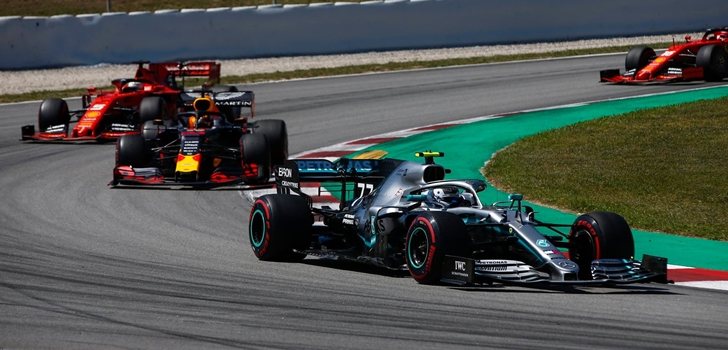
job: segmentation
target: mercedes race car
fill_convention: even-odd
[[[185,63],[177,62],[155,63],[139,62],[134,78],[113,80],[114,91],[104,91],[89,87],[87,94],[82,96],[82,110],[70,110],[66,101],[58,98],[50,98],[42,101],[38,114],[38,131],[31,125],[22,126],[21,140],[47,141],[101,141],[114,140],[124,135],[140,134],[143,122],[161,116],[172,118],[184,103],[181,98],[184,77],[207,77],[206,85],[220,82],[220,64],[215,62],[202,61]],[[177,78],[182,78],[182,85],[178,85]],[[75,121],[75,126],[69,130],[69,125]]]
[[[277,193],[264,195],[255,200],[249,216],[248,236],[253,252],[260,260],[289,261],[301,260],[308,255],[362,262],[397,270],[407,270],[417,282],[426,284],[443,282],[462,285],[499,283],[533,285],[572,285],[617,284],[654,281],[665,282],[667,259],[645,255],[642,262],[635,260],[633,238],[630,228],[624,218],[612,212],[593,212],[581,215],[571,224],[555,224],[538,221],[532,208],[522,205],[522,195],[511,195],[509,202],[484,205],[477,194],[486,188],[485,181],[478,179],[444,180],[447,169],[433,161],[440,152],[425,152],[417,154],[425,157],[425,164],[393,159],[343,159],[333,162],[323,159],[295,159],[276,169]],[[312,206],[312,199],[300,190],[301,182],[337,183],[341,188],[339,208]]]
[[[250,91],[229,91],[217,92],[201,89],[200,96],[191,103],[192,111],[179,113],[174,122],[161,118],[145,121],[140,135],[124,135],[116,143],[116,163],[113,172],[112,186],[182,186],[200,188],[208,188],[243,184],[253,186],[270,185],[271,166],[284,163],[288,156],[288,141],[286,123],[281,120],[270,119],[253,122],[249,120],[254,117],[254,93]]]
[[[600,70],[600,82],[623,84],[633,84],[657,82],[668,82],[698,80],[713,81],[720,81],[728,76],[728,27],[714,29],[708,29],[700,40],[692,40],[691,36],[686,36],[684,43],[671,45],[668,49],[658,56],[652,48],[641,46],[632,48],[627,54],[625,61],[625,72],[621,73],[619,69]]]

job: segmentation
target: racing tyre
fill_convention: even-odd
[[[634,69],[639,70],[647,66],[650,61],[656,57],[655,51],[649,47],[639,46],[633,48],[629,50],[625,60],[625,67],[627,71]]]
[[[159,138],[159,134],[165,130],[166,130],[166,127],[161,125],[156,125],[153,120],[148,120],[143,123],[142,128],[142,133],[143,139],[149,142],[155,142]]]
[[[148,96],[143,98],[140,104],[139,113],[140,117],[140,121],[143,125],[147,121],[151,121],[155,119],[159,119],[166,120],[166,103],[162,97],[156,96]]]
[[[707,81],[720,81],[728,75],[728,54],[725,47],[723,47],[716,45],[707,45],[709,46],[704,46],[699,49],[696,59],[696,66],[703,67],[704,73],[704,79]]]
[[[139,135],[123,135],[117,142],[116,152],[117,154],[116,165],[127,165],[136,168],[148,166],[150,162],[150,157],[146,148],[144,136]]]
[[[70,116],[68,106],[65,100],[57,98],[50,98],[42,101],[38,115],[38,122],[40,131],[46,131],[49,127],[57,125],[66,125],[66,130],[70,120]]]
[[[253,251],[258,259],[268,261],[301,261],[306,255],[293,249],[303,250],[309,247],[312,235],[313,217],[307,202],[304,197],[282,194],[263,195],[254,202],[249,219],[249,240]]]
[[[268,120],[260,120],[256,122],[257,126],[254,130],[258,133],[262,133],[266,138],[270,147],[271,161],[273,165],[277,165],[282,164],[288,157],[288,147],[287,128],[284,120],[270,119]]]
[[[243,134],[240,139],[240,143],[242,162],[243,175],[248,183],[254,184],[265,183],[269,181],[271,172],[271,156],[267,140],[263,134]]]
[[[579,278],[585,280],[592,279],[591,270],[591,262],[596,259],[631,259],[634,255],[634,242],[631,230],[625,219],[620,215],[609,212],[591,212],[579,216],[573,224],[569,236],[569,251],[570,259],[579,265]]]
[[[414,279],[418,282],[424,284],[438,283],[442,275],[442,262],[446,254],[461,257],[467,257],[471,256],[470,241],[466,231],[466,226],[458,216],[445,212],[431,211],[422,213],[414,219],[407,232],[405,244],[405,257],[407,268]]]

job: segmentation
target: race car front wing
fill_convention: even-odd
[[[443,260],[441,282],[456,285],[467,285],[499,283],[528,285],[539,284],[564,285],[604,285],[652,282],[667,283],[667,258],[644,255],[642,261],[627,259],[604,259],[594,260],[591,265],[592,280],[569,279],[555,280],[549,273],[540,271],[523,262],[514,260],[503,260],[475,259],[451,256],[446,256]]]
[[[269,188],[273,186],[273,183],[270,179],[266,182],[253,184],[247,184],[245,178],[239,174],[221,171],[213,172],[208,180],[177,179],[164,176],[159,168],[152,167],[140,168],[136,168],[128,166],[117,166],[114,170],[114,178],[108,186],[117,187],[148,188],[173,188],[184,187],[202,189],[221,188],[234,186],[238,189]]]

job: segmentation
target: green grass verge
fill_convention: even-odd
[[[553,52],[489,56],[449,59],[426,61],[394,62],[379,64],[371,64],[329,68],[324,68],[253,74],[241,76],[222,76],[221,84],[241,84],[259,82],[339,75],[404,70],[424,68],[433,68],[474,64],[494,63],[523,60],[565,57],[592,54],[627,52],[631,46],[618,46],[611,47],[557,51]],[[16,102],[34,100],[40,100],[50,97],[58,97],[62,98],[78,96],[84,93],[87,89],[70,89],[57,91],[45,91],[16,94],[0,95],[0,103]],[[656,48],[667,47],[672,43],[655,43],[647,45]],[[130,70],[129,77],[134,73]],[[104,89],[110,89],[110,87],[104,87]]]
[[[702,101],[680,105],[646,110],[576,124],[523,139],[497,153],[483,170],[486,177],[496,186],[508,192],[519,192],[536,202],[575,212],[602,210],[617,212],[625,216],[633,227],[715,240],[728,241],[728,97],[718,100]]]

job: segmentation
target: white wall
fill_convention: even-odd
[[[196,10],[192,9],[134,13],[114,13],[72,16],[34,17],[0,17],[0,69],[18,69],[111,63],[126,63],[141,59],[153,61],[210,58],[216,59],[353,52],[397,49],[445,47],[505,43],[568,40],[575,39],[700,31],[711,26],[728,26],[728,0],[554,0],[388,0],[358,3],[325,3],[306,5],[266,6]]]

